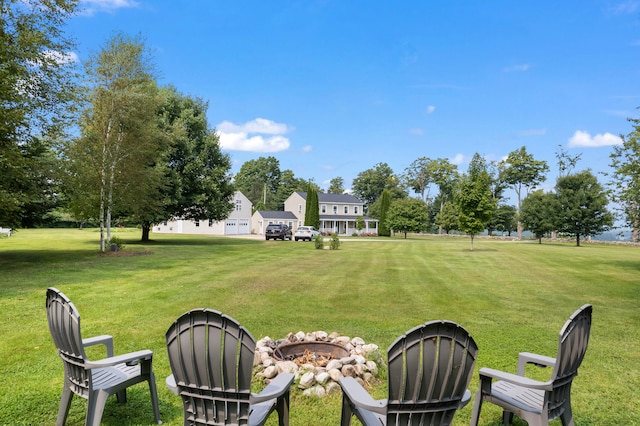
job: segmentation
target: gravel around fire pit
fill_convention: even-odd
[[[295,386],[302,390],[305,395],[321,397],[334,392],[338,392],[340,388],[338,381],[341,377],[348,376],[353,377],[365,387],[371,386],[377,379],[380,369],[385,366],[377,344],[366,344],[363,339],[356,337],[341,336],[336,331],[330,334],[320,331],[305,333],[301,331],[295,334],[289,333],[285,339],[274,340],[267,336],[257,340],[254,361],[254,371],[256,376],[268,381],[274,378],[281,372],[289,372],[295,375]],[[303,346],[296,355],[287,355],[283,356],[285,347]],[[331,354],[332,343],[339,347],[332,352],[347,356],[335,357]],[[308,348],[304,348],[304,342],[309,343]],[[317,352],[313,350],[314,346],[318,346]],[[330,344],[314,344],[321,342]]]

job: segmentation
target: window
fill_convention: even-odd
[[[212,227],[213,225],[213,220],[211,219],[209,219],[208,224],[209,227]]]
[[[236,200],[236,211],[242,211],[242,207],[241,200]]]
[[[358,206],[354,206],[354,214],[358,214]]]
[[[195,222],[195,226],[198,227],[200,226],[200,224],[199,220],[196,220]]]
[[[348,214],[349,212],[349,207],[345,205],[344,208],[344,214]]]
[[[337,214],[337,207],[335,204],[333,207],[333,213],[336,214]]]
[[[321,213],[326,213],[327,210],[326,205],[322,205],[321,208]]]
[[[299,204],[298,207],[298,212],[301,213],[302,213],[302,204]]]

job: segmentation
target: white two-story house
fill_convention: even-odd
[[[362,217],[365,223],[365,228],[360,232],[367,233],[377,233],[378,219],[369,218],[364,215],[364,203],[353,195],[348,194],[318,193],[320,224],[320,232],[329,234],[334,232],[340,235],[351,235],[358,232],[356,225],[356,220],[358,216]],[[291,212],[297,218],[297,222],[294,226],[294,233],[296,228],[304,224],[307,192],[295,192],[284,202],[285,211]]]

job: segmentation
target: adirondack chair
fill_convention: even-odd
[[[374,400],[356,380],[350,377],[341,378],[339,383],[343,391],[341,426],[350,425],[353,414],[365,425],[450,425],[457,410],[465,406],[470,400],[471,394],[467,387],[472,376],[478,349],[476,343],[464,328],[450,321],[431,321],[410,330],[404,335],[398,338],[388,349],[388,399]]]
[[[170,365],[173,374],[166,378],[166,385],[175,394],[181,396],[184,410],[184,425],[263,425],[274,409],[278,412],[279,425],[287,426],[289,418],[289,389],[294,378],[293,374],[281,373],[258,394],[250,393],[255,345],[255,340],[248,331],[232,318],[210,309],[194,309],[182,315],[171,325],[166,333],[166,340]]]
[[[518,355],[518,375],[487,368],[480,369],[480,387],[477,392],[473,409],[471,425],[476,426],[479,420],[482,402],[487,401],[503,408],[503,424],[511,424],[514,412],[531,426],[547,426],[551,420],[560,417],[563,426],[574,426],[570,400],[572,381],[577,374],[587,348],[590,332],[592,313],[592,305],[585,304],[571,315],[562,328],[559,334],[558,350],[555,358],[524,352]],[[549,381],[544,382],[533,380],[525,377],[525,367],[528,363],[543,367],[554,367]]]
[[[63,362],[65,377],[56,425],[61,426],[65,424],[72,398],[74,394],[88,400],[86,425],[99,426],[107,398],[111,395],[116,394],[118,402],[122,403],[126,402],[126,388],[138,383],[148,381],[155,420],[160,425],[160,418],[155,378],[152,368],[152,352],[148,349],[122,355],[114,356],[112,335],[104,335],[83,339],[80,330],[80,316],[73,303],[61,292],[54,287],[47,290],[46,306],[49,330]],[[85,354],[85,347],[104,344],[108,357],[95,361],[90,361]]]

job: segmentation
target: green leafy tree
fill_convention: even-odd
[[[575,236],[577,246],[580,246],[580,237],[597,235],[609,229],[613,224],[613,216],[607,209],[608,199],[602,186],[598,183],[597,178],[587,169],[586,171],[565,176],[557,180],[556,190],[559,206],[559,223],[558,231]]]
[[[556,195],[552,193],[544,193],[541,189],[530,194],[523,200],[521,210],[520,216],[524,229],[531,231],[541,244],[544,235],[556,229],[559,215],[559,208],[558,199]]]
[[[640,218],[640,120],[636,119],[628,119],[633,125],[633,130],[626,136],[622,137],[623,141],[622,145],[614,146],[613,151],[610,155],[610,167],[614,170],[611,174],[610,187],[610,191],[613,201],[619,204],[627,225],[632,228],[632,242],[639,242]]]
[[[378,233],[379,236],[391,236],[390,228],[387,222],[387,215],[390,205],[390,195],[389,191],[385,189],[382,193],[380,197],[380,213]]]
[[[470,163],[468,172],[459,179],[458,184],[454,192],[454,202],[456,203],[459,215],[458,217],[459,229],[471,237],[471,250],[473,250],[474,237],[485,229],[487,224],[491,219],[497,206],[491,190],[491,178],[487,170],[487,166],[485,161],[480,155],[476,153]]]
[[[492,217],[487,226],[487,230],[491,230],[495,229],[499,232],[507,232],[509,237],[513,231],[517,229],[517,222],[516,218],[517,212],[515,206],[500,204]],[[490,231],[488,235],[492,235]]]
[[[414,198],[405,198],[394,201],[389,208],[386,219],[386,225],[395,232],[402,232],[406,240],[408,232],[420,232],[424,230],[428,224],[429,219],[426,205],[422,200]]]
[[[448,235],[451,230],[458,229],[458,210],[456,204],[452,201],[446,201],[438,212],[435,217],[435,223],[439,226],[440,234],[443,229]]]
[[[283,210],[285,201],[295,192],[305,192],[307,189],[310,183],[312,183],[314,187],[318,187],[314,182],[309,182],[303,179],[295,177],[293,171],[286,169],[281,172],[279,185],[278,184],[274,200],[278,210]]]
[[[537,186],[546,179],[545,173],[549,170],[546,161],[540,160],[535,160],[533,156],[527,152],[524,146],[519,149],[511,152],[503,163],[502,172],[502,180],[506,183],[512,186],[517,196],[517,206],[518,212],[520,212],[522,200],[531,189]],[[520,221],[518,223],[518,238],[522,239],[522,225]]]
[[[373,168],[360,172],[353,182],[352,188],[355,196],[364,202],[367,207],[371,205],[379,199],[384,189],[388,189],[391,193],[390,195],[393,199],[405,197],[406,193],[399,186],[399,180],[387,163],[379,163]]]
[[[278,201],[276,198],[277,191],[281,181],[281,172],[279,162],[276,158],[272,156],[267,157],[260,157],[255,160],[250,160],[244,163],[234,178],[235,187],[240,191],[256,206],[260,203],[268,210],[278,210]]]
[[[331,179],[329,184],[328,193],[341,194],[343,194],[345,190],[344,187],[344,181],[342,177],[336,177],[332,179]]]
[[[65,129],[74,117],[74,108],[77,102],[74,66],[70,53],[74,47],[72,40],[66,36],[63,30],[66,20],[74,14],[77,8],[77,1],[5,0],[0,5],[0,222],[2,226],[16,228],[36,224],[57,202],[57,180],[53,173],[57,166],[51,144],[63,139]]]
[[[140,199],[147,202],[134,203],[133,215],[141,225],[143,230],[143,241],[148,240],[149,226],[171,218],[218,221],[227,218],[234,206],[231,202],[234,191],[230,175],[231,161],[229,156],[221,151],[218,134],[209,126],[206,114],[209,105],[201,99],[181,94],[173,87],[167,87],[162,90],[164,100],[157,113],[158,128],[160,132],[157,135],[158,149],[164,145],[164,151],[155,166],[162,177],[149,187],[149,197]]]
[[[445,208],[445,204],[453,199],[453,190],[458,177],[457,167],[449,162],[447,159],[439,158],[429,162],[429,168],[434,182],[438,187],[439,191],[438,198],[441,201],[437,207],[440,212]],[[439,223],[439,234],[442,234],[443,228]]]
[[[356,228],[359,234],[366,226],[366,224],[362,216],[358,215],[355,222],[356,224]]]
[[[106,241],[111,240],[111,218],[124,209],[126,204],[134,201],[140,193],[139,189],[145,186],[155,173],[153,166],[157,160],[155,115],[160,101],[151,63],[146,47],[140,38],[132,38],[120,33],[109,40],[100,52],[90,58],[85,67],[89,93],[89,107],[82,113],[81,135],[67,150],[71,174],[71,183],[83,187],[83,191],[72,191],[76,198],[87,195],[97,202],[97,215],[100,228],[100,250],[105,251],[105,227],[107,232]]]
[[[419,194],[421,199],[425,202],[427,202],[429,185],[433,182],[432,169],[430,166],[433,160],[427,157],[420,157],[412,162],[405,170],[404,174],[402,176],[402,180],[407,187],[412,189],[417,194]]]

